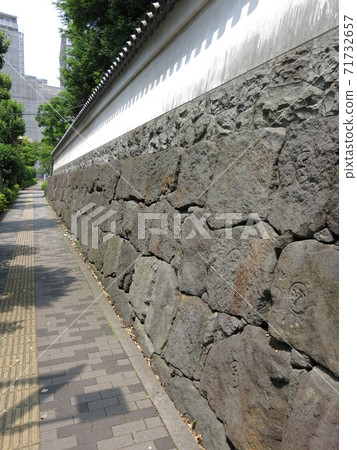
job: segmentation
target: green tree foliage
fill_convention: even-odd
[[[22,116],[23,110],[23,105],[11,99],[10,89],[11,87],[11,78],[6,74],[0,71],[0,194],[3,194],[1,204],[4,204],[3,200],[9,202],[18,191],[17,185],[25,186],[33,183],[36,172],[34,168],[29,167],[26,165],[33,162],[29,149],[24,147],[23,157],[19,148],[19,136],[23,135],[25,131],[25,123]],[[4,64],[4,55],[8,48],[9,43],[5,38],[4,33],[0,33],[0,70]]]
[[[39,149],[39,156],[40,166],[39,173],[42,174],[48,174],[50,173],[51,163],[51,155],[53,148],[53,146],[47,144],[43,140],[40,144]]]
[[[10,89],[11,87],[11,80],[9,76],[0,71],[0,142],[7,144],[14,144],[19,136],[25,134],[25,123],[22,116],[23,112],[23,106],[22,104],[11,99]],[[4,64],[4,55],[8,49],[9,42],[5,37],[4,33],[0,31],[0,68],[1,70]]]
[[[0,164],[4,181],[4,186],[9,188],[13,188],[15,184],[21,184],[26,176],[26,167],[22,160],[18,151],[15,147],[8,145],[0,144]]]
[[[10,43],[11,42],[7,39],[6,39],[4,31],[0,31],[0,70],[2,69],[5,63],[4,55],[5,55],[8,50]]]
[[[151,8],[151,1],[145,0],[56,0],[56,6],[59,11],[64,27],[62,33],[70,39],[72,47],[66,60],[66,65],[61,74],[63,81],[72,101],[71,105],[75,114],[80,110],[80,106],[84,103],[105,72],[110,66],[143,16]]]
[[[39,126],[43,127],[44,138],[41,142],[39,153],[41,165],[40,173],[49,173],[51,152],[63,135],[76,115],[104,74],[113,62],[140,20],[151,7],[151,1],[145,0],[57,0],[55,4],[60,14],[63,25],[62,34],[70,39],[71,45],[66,60],[66,66],[60,73],[66,89],[48,103],[40,106],[36,118]]]
[[[25,134],[25,123],[22,116],[24,108],[22,104],[13,100],[0,100],[0,141],[7,144],[15,144],[19,136]]]
[[[30,137],[24,136],[23,137],[20,141],[18,148],[22,160],[26,166],[34,166],[38,158],[39,147],[39,143],[35,142],[31,142],[33,141],[29,138]]]
[[[42,132],[44,137],[42,141],[47,145],[55,147],[67,129],[74,118],[70,103],[69,95],[67,91],[62,91],[55,97],[51,99],[49,103],[43,104],[39,106],[36,118],[39,126],[44,127]]]

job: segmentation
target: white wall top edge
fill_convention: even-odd
[[[273,58],[337,26],[338,22],[338,0],[226,0],[181,0],[139,51],[124,73],[114,82],[103,96],[81,121],[78,126],[64,142],[58,146],[54,159],[54,170],[120,136]]]

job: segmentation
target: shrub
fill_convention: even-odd
[[[5,186],[4,189],[3,193],[4,193],[7,204],[11,202],[16,196],[15,192],[14,190],[9,188]]]
[[[45,181],[41,184],[41,189],[45,191],[46,191],[47,185],[47,180]]]
[[[21,183],[21,187],[25,188],[35,184],[37,183],[37,179],[35,178],[31,178],[26,180]]]
[[[6,198],[4,194],[0,193],[0,212],[5,210],[7,206]]]
[[[17,196],[19,192],[19,185],[15,184],[11,190],[8,186],[4,186],[4,190],[3,194],[0,194],[0,211],[6,210],[9,203],[11,203]]]

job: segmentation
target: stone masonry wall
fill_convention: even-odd
[[[333,30],[269,62],[113,141],[56,172],[49,180],[47,194],[50,204],[70,229],[72,214],[92,202],[116,214],[99,225],[99,246],[86,245],[78,224],[79,246],[111,296],[115,309],[127,326],[132,326],[138,342],[179,410],[193,421],[207,449],[255,449],[338,448],[337,418],[338,359],[338,30]],[[144,240],[139,237],[138,213],[165,213],[168,221],[166,234],[156,234],[148,229],[158,226],[158,220],[148,221]],[[222,213],[239,213],[230,229]],[[181,239],[177,234],[177,217],[181,224]],[[206,233],[199,233],[195,223],[201,224]]]

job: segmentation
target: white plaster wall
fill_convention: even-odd
[[[61,166],[192,99],[281,54],[329,30],[338,25],[338,0],[181,0],[140,51],[124,73],[113,84],[93,109],[54,151],[54,170]]]

